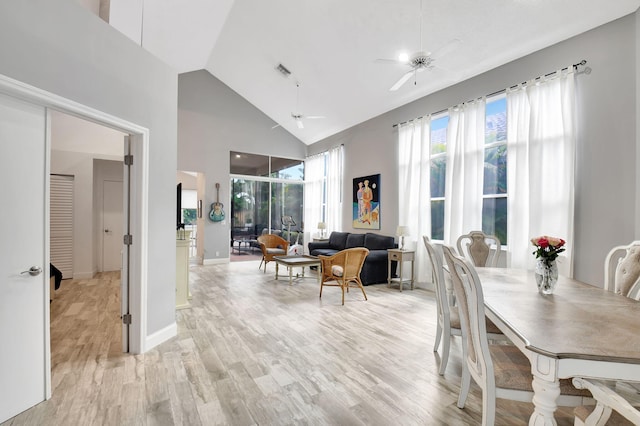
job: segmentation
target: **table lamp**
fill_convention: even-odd
[[[326,223],[322,222],[319,222],[317,225],[318,230],[320,230],[320,237],[323,238],[324,238],[324,232],[326,228]]]
[[[410,235],[410,231],[408,226],[398,226],[396,230],[396,236],[400,236],[400,250],[404,250],[404,237]]]

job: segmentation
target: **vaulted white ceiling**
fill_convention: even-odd
[[[111,0],[110,23],[181,73],[201,69],[207,70],[299,139],[310,144],[416,99],[633,12],[640,8],[640,0],[280,0]],[[418,73],[394,93],[388,90],[408,69],[405,65],[375,62],[379,58],[396,59],[401,52],[412,53],[420,50],[421,43],[424,51],[434,52],[434,69]],[[304,129],[299,129],[291,113],[326,117],[322,119],[303,119]],[[280,62],[292,73],[286,78],[275,69]],[[422,6],[422,39],[420,12]],[[577,58],[566,58],[568,64]]]

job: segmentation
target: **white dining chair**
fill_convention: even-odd
[[[474,266],[468,261],[454,252],[453,248],[445,245],[443,251],[450,272],[459,309],[463,342],[463,361],[466,365],[462,372],[462,381],[457,406],[463,409],[469,392],[472,377],[482,391],[482,425],[494,425],[496,410],[496,398],[501,398],[519,401],[531,402],[533,395],[531,366],[528,359],[515,345],[489,345],[486,330],[484,299],[482,287]],[[589,392],[576,389],[568,379],[560,380],[561,396],[557,402],[562,405],[579,405],[583,403],[583,398],[591,396]]]
[[[614,247],[608,254],[605,260],[605,289],[640,301],[640,241],[634,241],[629,244]]]
[[[597,404],[587,406],[583,405],[576,407],[574,411],[575,419],[574,426],[597,426],[609,424],[619,425],[624,424],[629,424],[640,425],[640,411],[634,407],[621,395],[607,385],[607,383],[591,379],[578,378],[574,378],[573,383],[576,388],[589,390]],[[625,422],[625,419],[630,423]]]
[[[444,375],[449,358],[451,336],[462,336],[459,317],[457,308],[450,306],[445,284],[443,264],[442,249],[441,245],[433,245],[430,241],[428,236],[423,236],[424,245],[426,247],[431,267],[435,290],[437,307],[437,324],[436,335],[433,352],[437,352],[442,340],[442,352],[440,365],[438,371],[440,375]],[[494,323],[487,319],[486,329],[490,339],[499,340],[504,340],[508,338],[497,328]]]
[[[483,267],[487,266],[496,267],[501,251],[501,242],[496,236],[486,234],[481,231],[472,231],[467,234],[461,235],[457,241],[457,248],[459,253],[471,261],[475,267]]]
[[[636,240],[627,245],[623,245],[617,246],[611,249],[605,259],[604,269],[605,271],[605,289],[630,298],[636,300],[640,300],[640,240]],[[638,391],[640,391],[640,383],[630,383],[630,385]]]

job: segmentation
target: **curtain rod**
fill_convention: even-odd
[[[486,95],[483,97],[489,97],[497,95],[505,92],[509,89],[513,89],[519,86],[516,84],[504,89],[499,90]],[[421,119],[425,116],[421,116],[414,119],[412,119],[392,125],[393,128],[397,127],[397,126],[412,122],[412,121]],[[583,59],[579,62],[572,65],[572,68],[575,69],[580,66],[583,66],[587,64],[587,61]],[[539,80],[539,79],[551,76],[557,73],[559,71],[553,71],[542,76],[538,76],[532,80]],[[449,107],[435,112],[428,114],[433,116],[448,111]],[[586,70],[585,68],[585,73],[589,74],[592,70],[588,66]],[[571,67],[566,67],[559,70],[561,72],[569,69]],[[474,100],[470,100],[465,103],[471,102]],[[525,84],[528,82],[524,82],[520,84]]]
[[[312,158],[310,157],[316,156],[323,155],[330,151],[330,150],[335,149],[340,147],[344,147],[344,143],[339,143],[341,144],[335,145],[323,151],[317,152],[317,153],[306,156],[305,159]]]

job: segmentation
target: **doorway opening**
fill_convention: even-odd
[[[122,293],[129,290],[122,287],[123,255],[123,240],[125,219],[124,201],[127,190],[123,178],[125,133],[61,112],[51,111],[51,127],[50,170],[52,175],[73,177],[65,182],[72,197],[62,201],[54,195],[53,184],[50,199],[50,258],[54,267],[58,263],[63,266],[63,283],[52,293],[50,311],[51,367],[53,372],[81,347],[85,357],[96,359],[128,351],[128,336],[124,336],[121,315]],[[89,335],[94,344],[87,346],[86,341]]]

